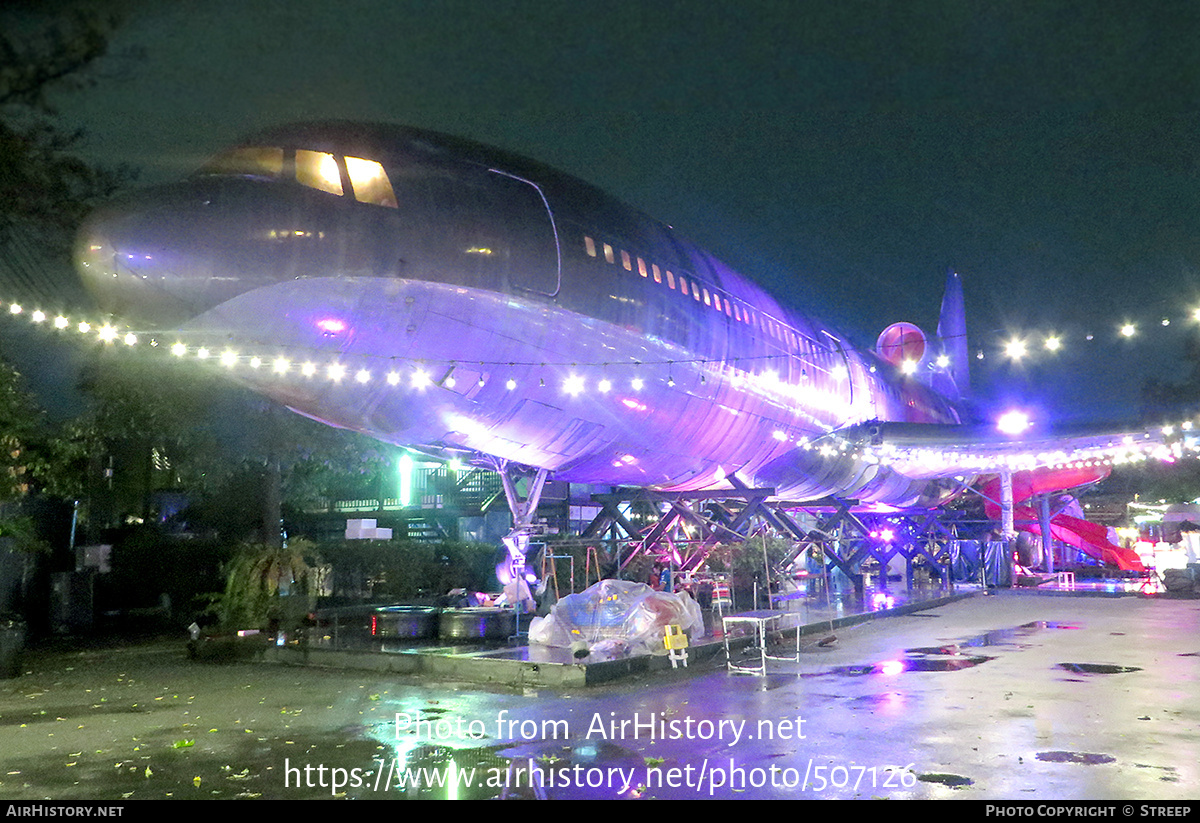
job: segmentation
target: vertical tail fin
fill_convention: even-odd
[[[935,371],[931,385],[937,391],[949,398],[963,398],[970,395],[969,359],[966,332],[965,309],[961,280],[957,272],[951,269],[948,271],[937,331],[937,336],[942,352],[949,360],[949,365]]]

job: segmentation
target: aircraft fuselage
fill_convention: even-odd
[[[811,449],[813,438],[862,421],[959,422],[952,403],[812,319],[784,309],[774,298],[662,224],[565,175],[524,159],[453,138],[402,127],[319,122],[259,133],[186,180],[135,195],[98,213],[83,231],[79,267],[111,312],[176,329],[192,351],[203,346],[263,357],[261,368],[234,368],[234,377],[303,414],[396,444],[436,453],[475,453],[551,470],[561,480],[682,490],[721,486],[730,475],[796,500],[836,495],[899,505],[938,501],[943,487],[844,455]]]

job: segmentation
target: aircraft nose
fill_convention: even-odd
[[[186,283],[198,275],[177,250],[180,237],[169,230],[175,210],[159,199],[153,203],[118,202],[104,207],[90,216],[81,229],[76,251],[76,264],[85,284],[103,309],[125,319],[164,323],[177,322],[195,313],[195,308],[188,299]]]
[[[76,266],[85,284],[103,309],[125,319],[170,326],[190,319],[222,301],[235,284],[220,276],[223,266],[220,227],[213,224],[212,195],[192,187],[162,187],[100,208],[85,221],[76,244]]]

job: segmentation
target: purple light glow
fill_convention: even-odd
[[[335,318],[326,318],[318,321],[315,325],[323,331],[330,334],[340,333],[346,329],[346,322]]]
[[[1018,410],[1011,410],[1001,415],[997,422],[997,429],[1002,433],[1010,435],[1017,435],[1022,433],[1030,427],[1031,423],[1028,413]]]

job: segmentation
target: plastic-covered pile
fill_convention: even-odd
[[[577,649],[582,642],[591,653],[608,655],[665,653],[663,642],[665,626],[676,623],[693,639],[703,636],[704,630],[702,614],[698,605],[689,595],[658,592],[644,584],[609,579],[601,581],[581,593],[570,595],[559,601],[547,618],[534,618],[529,629],[530,644]]]

